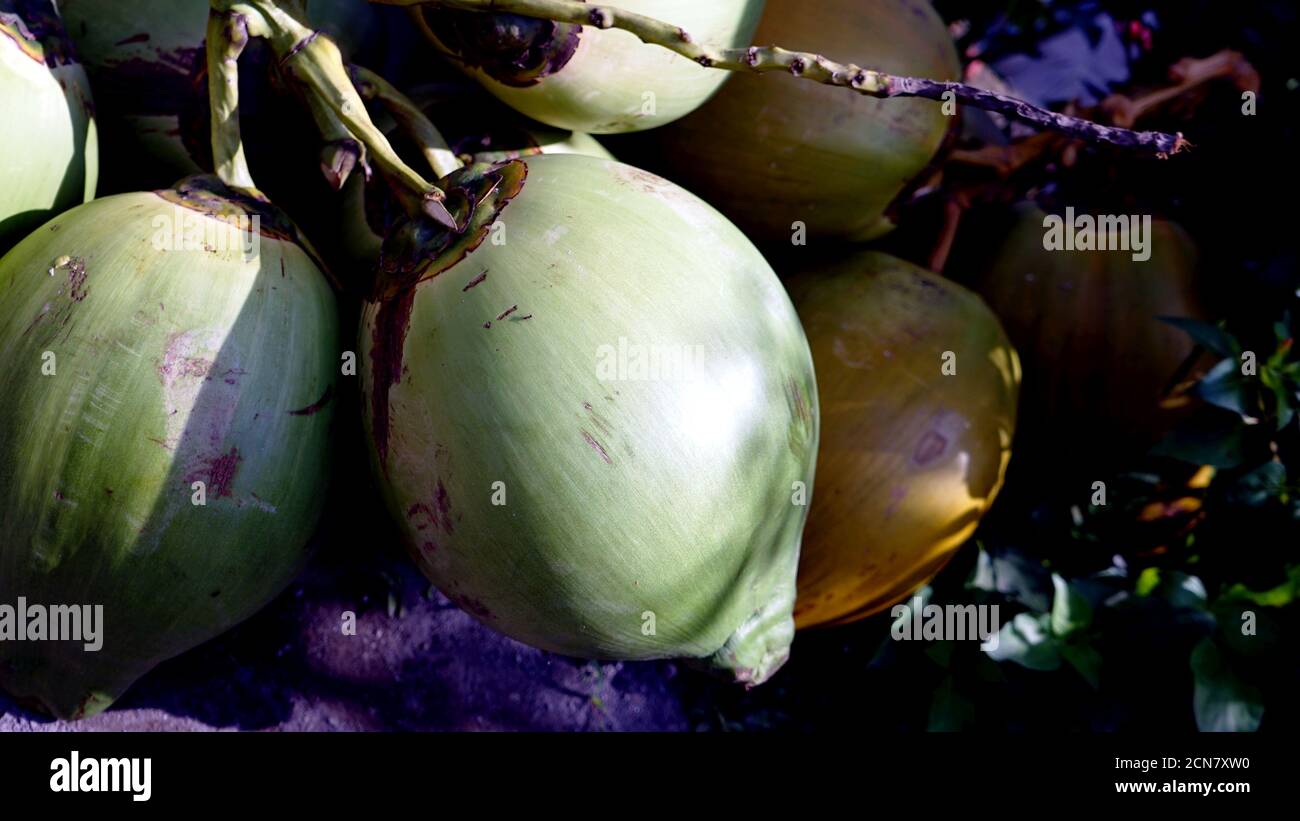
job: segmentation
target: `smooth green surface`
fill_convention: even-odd
[[[134,179],[122,181],[129,186],[164,186],[201,170],[182,141],[180,113],[189,94],[197,100],[207,99],[201,87],[193,88],[192,80],[200,66],[198,52],[203,47],[210,4],[205,0],[59,0],[60,12],[80,58],[101,94],[100,107],[108,146],[116,151],[115,162],[131,164]],[[117,181],[117,175],[109,175],[106,185]]]
[[[391,430],[383,473],[391,505],[423,570],[447,595],[487,623],[532,645],[573,655],[606,658],[710,657],[741,680],[762,681],[784,660],[791,637],[795,571],[807,506],[792,503],[793,484],[804,482],[810,498],[817,442],[816,388],[808,344],[784,289],[757,250],[713,208],[665,180],[620,163],[570,154],[529,157],[523,189],[500,214],[504,243],[487,240],[463,260],[417,287],[405,339],[401,380],[388,391]],[[631,370],[631,352],[699,352],[698,369],[651,380]],[[374,398],[375,304],[365,310],[360,355],[366,396]],[[598,363],[623,343],[630,369],[602,374]],[[374,404],[366,402],[368,427],[374,431]],[[504,489],[506,505],[493,505],[494,490]],[[651,613],[656,634],[644,634]]]
[[[313,414],[292,414],[314,406],[333,386],[339,365],[334,297],[314,264],[296,244],[260,235],[260,255],[245,259],[242,250],[156,250],[154,243],[178,215],[216,222],[148,192],[98,199],[52,220],[0,260],[0,480],[0,603],[104,605],[104,649],[91,654],[74,642],[0,642],[0,685],[20,699],[33,700],[63,718],[103,707],[155,664],[206,640],[252,614],[287,585],[306,556],[305,544],[320,511],[326,487],[331,402]],[[205,484],[206,506],[193,505],[195,481]]]
[[[496,81],[477,68],[468,70],[492,94],[527,116],[557,128],[599,134],[641,131],[667,124],[697,109],[727,81],[731,72],[705,68],[660,46],[644,44],[630,33],[616,29],[602,30],[587,25],[582,31],[578,48],[572,59],[557,72],[528,87],[514,87]],[[621,0],[615,7],[624,11],[647,15],[683,28],[698,42],[724,47],[749,46],[766,0]]]
[[[98,148],[89,83],[80,65],[68,64],[50,67],[21,50],[13,39],[0,32],[0,254],[18,242],[24,234],[58,212],[93,197],[98,166]]]

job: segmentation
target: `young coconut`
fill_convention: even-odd
[[[390,231],[363,318],[358,354],[367,428],[380,485],[420,567],[453,600],[494,628],[545,649],[595,658],[697,658],[751,685],[766,680],[788,655],[798,553],[817,446],[817,400],[810,353],[793,308],[766,261],[739,231],[705,203],[665,180],[616,162],[579,155],[541,155],[454,170],[432,187],[405,165],[371,121],[328,38],[315,36],[282,0],[241,0],[250,31],[269,38],[287,74],[318,90],[398,193],[409,218]],[[431,166],[455,161],[428,121],[419,124]]]
[[[1025,362],[1025,441],[1036,443],[1028,453],[1050,453],[1054,476],[1060,476],[1065,466],[1080,468],[1105,467],[1104,462],[1142,454],[1180,419],[1179,409],[1163,407],[1161,402],[1196,345],[1183,331],[1161,320],[1165,317],[1206,318],[1197,281],[1197,250],[1183,228],[1165,220],[1151,220],[1145,250],[1046,250],[1051,224],[1041,209],[1025,205],[1003,247],[975,287],[1004,323]],[[1058,221],[1062,231],[1074,233],[1073,228]]]
[[[0,260],[0,402],[0,607],[0,688],[60,718],[79,718],[102,710],[157,663],[211,638],[251,615],[286,587],[307,557],[306,544],[325,500],[332,400],[338,364],[337,317],[333,292],[290,222],[246,184],[238,190],[215,178],[197,177],[168,190],[120,195],[89,202],[50,221]],[[214,151],[228,176],[244,180],[235,107],[222,103],[221,130],[214,129]],[[224,45],[215,46],[214,101],[238,86]]]
[[[817,481],[800,563],[795,622],[801,627],[849,622],[872,615],[899,601],[937,573],[972,532],[997,495],[1011,454],[1020,376],[1018,358],[992,312],[971,291],[902,260],[869,250],[815,266],[786,280],[812,347],[823,419]]]
[[[334,298],[321,272],[284,218],[265,203],[227,188],[212,178],[193,178],[170,190],[112,196],[82,205],[39,229],[0,260],[0,353],[10,365],[0,372],[0,605],[102,607],[102,648],[66,640],[0,641],[0,687],[62,719],[88,716],[106,707],[154,665],[218,634],[254,613],[287,586],[307,557],[305,546],[325,499],[329,428],[338,349]]]
[[[184,143],[183,134],[203,140],[203,110],[206,104],[204,41],[208,16],[207,0],[61,0],[60,6],[70,34],[95,86],[107,149],[130,169],[131,178],[124,178],[120,187],[130,190],[143,184],[162,186],[202,170]]]
[[[707,199],[752,236],[787,242],[798,223],[810,234],[867,241],[893,228],[884,211],[906,186],[933,159],[952,120],[930,100],[863,99],[840,88],[809,82],[797,76],[737,76],[697,112],[650,137],[663,156],[665,173]],[[946,80],[959,78],[961,66],[947,29],[926,0],[769,0],[754,40],[824,55],[892,73]]]
[[[51,0],[0,0],[0,209],[0,253],[56,213],[94,197],[98,173],[98,145],[89,83],[68,39],[56,9]]]
[[[668,181],[621,163],[578,155],[542,155],[459,171],[442,181],[453,198],[474,206],[462,234],[410,223],[387,239],[377,289],[364,312],[360,354],[367,423],[380,479],[418,565],[446,595],[486,624],[537,647],[583,657],[627,659],[699,657],[749,685],[763,682],[786,659],[791,638],[795,572],[817,446],[817,395],[808,346],[788,298],[765,260],[740,232],[709,206]]]
[[[699,107],[727,81],[728,72],[711,70],[660,47],[643,43],[628,32],[591,25],[579,26],[511,14],[456,10],[454,2],[415,7],[412,15],[435,47],[502,101],[535,120],[561,129],[598,134],[621,133],[655,128],[678,119]],[[749,45],[765,0],[619,0],[618,10],[648,15],[684,29],[700,41],[728,48]]]

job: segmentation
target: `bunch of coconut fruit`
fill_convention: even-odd
[[[62,640],[0,641],[0,688],[60,718],[102,711],[150,668],[244,621],[288,586],[307,560],[344,442],[367,442],[370,473],[414,562],[449,599],[498,631],[548,651],[600,659],[689,658],[750,686],[766,681],[787,658],[797,628],[853,621],[885,609],[931,578],[968,538],[997,495],[1010,457],[1021,376],[1018,356],[994,313],[973,291],[863,244],[891,231],[891,205],[933,161],[954,121],[940,101],[858,94],[877,77],[959,78],[961,67],[947,28],[924,0],[622,0],[612,7],[567,0],[385,0],[0,0],[0,606],[104,606],[103,648]],[[671,180],[617,161],[593,136],[649,130]],[[819,55],[869,66],[851,78]],[[40,627],[47,640],[68,626],[52,616]]]

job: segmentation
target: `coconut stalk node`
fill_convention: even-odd
[[[421,108],[414,106],[425,124],[399,123],[397,128],[384,131],[402,154],[431,153],[429,143],[421,138],[432,125],[430,120],[448,123],[440,128],[446,135],[446,148],[461,165],[489,166],[513,159],[542,154],[580,154],[611,160],[615,157],[591,135],[552,128],[523,118],[504,106],[494,102],[489,106],[469,105],[459,100],[452,103]],[[359,175],[347,181],[342,192],[342,205],[337,226],[323,232],[337,238],[336,252],[352,270],[373,271],[377,265],[385,234],[402,219],[402,210],[383,177],[364,178]],[[444,160],[430,165],[441,178]],[[364,86],[358,84],[358,90],[366,97]]]

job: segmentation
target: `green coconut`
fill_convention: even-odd
[[[167,185],[180,178],[200,171],[182,137],[188,129],[202,134],[201,120],[206,99],[204,44],[209,4],[203,0],[62,0],[60,6],[69,32],[93,82],[105,133],[105,143],[119,164],[131,169],[120,187],[134,189],[141,185]]]
[[[0,640],[0,685],[16,698],[65,719],[101,711],[156,664],[213,637],[254,613],[288,585],[308,555],[306,545],[325,498],[332,399],[339,364],[334,293],[286,220],[265,203],[233,192],[210,178],[194,178],[171,190],[113,196],[85,204],[46,223],[0,260],[0,453]],[[64,638],[32,641],[32,624],[18,624],[32,607],[103,607],[97,650]]]
[[[465,12],[421,6],[419,22],[434,45],[496,97],[530,118],[562,129],[599,134],[641,131],[669,123],[697,109],[727,81],[730,72],[706,68],[659,46],[645,44],[633,35],[621,30],[561,24],[514,15]],[[623,0],[616,5],[620,10],[642,14],[681,27],[699,42],[722,47],[749,46],[765,0]]]
[[[768,264],[740,232],[707,204],[668,181],[625,164],[578,155],[541,155],[458,171],[442,181],[452,202],[477,203],[466,232],[452,235],[429,226],[407,225],[386,241],[379,281],[364,310],[359,352],[368,431],[378,476],[416,562],[447,596],[488,625],[539,648],[582,657],[620,659],[695,657],[749,684],[761,683],[786,659],[792,635],[796,569],[818,442],[817,394],[809,348],[791,303]]]
[[[90,87],[82,66],[78,63],[53,4],[47,0],[0,0],[0,209],[0,253],[54,214],[94,197],[98,173],[98,146]]]

